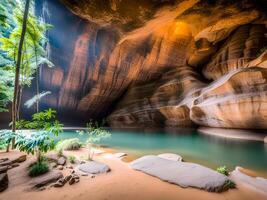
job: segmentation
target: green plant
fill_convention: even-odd
[[[217,168],[216,171],[227,176],[229,175],[229,171],[226,166],[221,166]]]
[[[42,154],[54,149],[55,145],[55,142],[52,136],[58,136],[58,134],[63,131],[62,130],[63,125],[59,123],[60,122],[56,120],[56,111],[52,110],[53,109],[49,109],[42,112],[36,113],[32,116],[32,121],[20,120],[18,124],[21,128],[34,129],[34,130],[31,134],[25,135],[27,134],[16,134],[15,137],[16,141],[15,146],[16,147],[21,151],[27,152],[29,155],[29,153],[34,154],[37,156],[37,162],[41,162]]]
[[[80,135],[86,134],[88,135],[88,139],[86,141],[86,145],[88,149],[88,160],[93,160],[94,153],[93,146],[100,142],[102,139],[107,138],[111,136],[110,132],[102,127],[96,122],[95,123],[91,121],[88,124],[87,122],[87,126],[85,131],[78,131]]]
[[[56,147],[57,150],[79,150],[77,149],[81,148],[82,144],[80,142],[78,138],[73,138],[69,139],[63,140],[59,142],[58,143]]]
[[[74,156],[69,156],[68,159],[70,162],[70,163],[75,164],[76,161],[76,157]]]
[[[29,176],[34,177],[47,173],[49,171],[49,167],[47,163],[48,162],[42,161],[41,162],[37,162],[31,166],[29,172]]]

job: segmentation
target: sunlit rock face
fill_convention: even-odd
[[[259,67],[250,67],[252,68],[239,69],[236,71],[231,72],[215,81],[207,87],[201,90],[200,94],[194,101],[190,112],[191,118],[195,123],[205,126],[231,128],[254,128],[267,129],[266,119],[267,121],[267,69]]]
[[[114,0],[100,1],[78,0],[60,0],[61,4],[57,1],[45,0],[50,6],[50,15],[59,16],[50,20],[55,27],[50,33],[52,59],[56,67],[50,69],[44,68],[42,71],[41,90],[49,90],[53,92],[40,101],[42,106],[56,108],[62,116],[86,121],[91,118],[96,119],[107,118],[109,124],[113,127],[138,127],[142,126],[171,127],[178,127],[204,125],[217,127],[248,128],[267,128],[263,123],[266,114],[265,95],[265,72],[267,56],[263,53],[266,48],[266,12],[267,7],[265,1],[233,1],[181,0],[177,1],[165,0],[126,1]],[[65,9],[63,14],[58,13],[54,4]],[[261,111],[255,114],[259,106]],[[258,119],[258,124],[251,122]],[[58,34],[62,29],[64,33]],[[57,20],[64,21],[62,24]],[[63,4],[70,10],[64,8]]]

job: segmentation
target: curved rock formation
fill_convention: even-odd
[[[65,9],[62,13],[57,9],[63,5],[51,0],[45,0],[50,6],[50,11],[57,14],[57,18],[48,17],[55,26],[49,33],[51,44],[52,60],[56,67],[52,69],[42,68],[41,90],[48,90],[53,93],[43,98],[41,104],[44,108],[49,107],[56,108],[64,118],[75,120],[101,119],[107,117],[109,124],[114,127],[138,127],[142,126],[173,127],[202,125],[218,127],[241,128],[267,128],[264,123],[267,105],[265,105],[266,97],[265,71],[266,65],[266,45],[267,20],[266,13],[267,5],[265,1],[239,0],[235,1],[181,0],[177,1],[169,0],[158,1],[150,0],[141,1],[117,0],[97,1],[82,0],[78,1],[61,0],[76,16]],[[64,34],[58,34],[59,30],[64,30]]]
[[[195,123],[206,126],[230,128],[244,128],[267,129],[266,119],[267,121],[267,69],[256,67],[240,69],[224,76],[219,79],[206,88],[202,89],[201,94],[194,101],[191,111],[191,118]]]
[[[267,31],[265,25],[261,24],[250,24],[241,26],[235,30],[233,34],[229,37],[220,50],[216,53],[208,64],[203,71],[205,77],[215,80],[233,70],[240,68],[245,67],[248,62],[256,58],[261,52],[262,48],[266,47],[267,41],[265,35]]]

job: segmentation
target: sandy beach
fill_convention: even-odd
[[[21,163],[19,167],[8,170],[10,184],[8,189],[0,194],[0,200],[24,200],[28,199],[33,200],[72,200],[76,199],[83,200],[134,200],[138,199],[143,200],[185,200],[189,199],[208,200],[250,200],[254,199],[261,200],[265,200],[267,197],[252,189],[237,183],[237,189],[233,189],[222,193],[212,193],[198,189],[190,188],[185,189],[178,186],[160,180],[156,178],[134,170],[129,167],[128,164],[115,157],[110,153],[103,153],[95,157],[95,160],[102,162],[110,166],[111,172],[106,174],[98,175],[94,178],[88,177],[81,177],[80,182],[71,186],[67,184],[61,188],[49,188],[43,191],[35,191],[29,189],[29,183],[31,179],[27,174],[27,166],[35,159],[31,156],[28,156],[27,161]],[[87,151],[83,149],[78,151],[65,152],[66,155],[72,154],[70,155],[83,156]],[[1,152],[0,154],[0,158],[7,157],[11,157],[20,153],[14,152],[7,153]],[[69,173],[68,169],[64,169],[62,174],[67,174]]]

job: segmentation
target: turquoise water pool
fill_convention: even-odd
[[[258,142],[234,140],[199,134],[196,130],[180,130],[175,133],[171,133],[162,131],[144,132],[138,131],[119,131],[111,130],[111,137],[103,140],[100,144],[121,152],[124,152],[134,156],[139,156],[151,154],[157,154],[169,152],[170,153],[176,153],[182,156],[187,161],[196,162],[214,168],[225,164],[229,169],[234,169],[235,166],[240,166],[261,172],[267,175],[267,145],[262,142]],[[60,135],[59,139],[75,138],[79,138],[81,142],[86,141],[86,135],[80,135],[74,131],[65,131]]]

